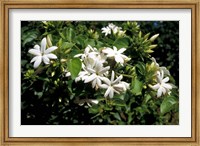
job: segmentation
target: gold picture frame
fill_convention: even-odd
[[[199,0],[179,0],[161,1],[145,0],[141,1],[129,0],[122,1],[118,0],[99,0],[95,1],[89,0],[83,1],[79,0],[75,1],[71,0],[59,0],[55,1],[49,0],[45,0],[41,1],[37,0],[32,0],[28,1],[22,0],[1,0],[1,30],[0,41],[1,43],[0,56],[1,54],[0,63],[1,68],[0,73],[0,97],[1,103],[0,108],[1,114],[0,118],[1,128],[1,145],[43,145],[56,145],[54,144],[63,145],[99,145],[103,146],[112,145],[177,145],[187,145],[194,146],[199,145],[199,122],[200,110],[199,103],[200,93],[198,89],[200,81],[199,79],[200,59],[199,61],[200,50],[199,41],[200,43],[199,34],[199,18],[200,10],[199,6],[200,2]],[[102,138],[38,138],[35,137],[31,138],[9,137],[9,118],[8,114],[9,100],[8,96],[9,91],[8,70],[8,63],[9,53],[8,55],[9,39],[8,33],[9,19],[8,17],[9,13],[9,9],[14,9],[12,8],[18,9],[51,8],[91,8],[96,9],[101,8],[130,9],[130,8],[143,9],[191,9],[192,17],[192,28],[191,32],[192,36],[192,137],[188,138],[169,138],[165,137],[161,138],[134,138],[110,138],[106,137]]]

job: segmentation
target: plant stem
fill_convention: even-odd
[[[121,75],[129,78],[134,78],[134,76],[123,74],[118,73],[116,72],[117,75]]]

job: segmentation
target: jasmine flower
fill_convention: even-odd
[[[50,64],[50,59],[57,59],[57,56],[51,53],[53,51],[57,49],[58,48],[57,46],[53,46],[49,48],[46,49],[46,43],[47,45],[46,38],[43,38],[41,42],[41,48],[39,45],[35,45],[32,50],[31,48],[28,52],[33,55],[35,55],[35,56],[31,61],[31,63],[34,62],[34,68],[36,68],[40,65],[42,61],[46,64]]]

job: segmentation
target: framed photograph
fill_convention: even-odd
[[[57,144],[70,145],[74,144],[81,145],[117,145],[122,144],[145,145],[149,144],[154,145],[199,145],[199,127],[198,123],[199,111],[198,72],[199,56],[199,0],[190,2],[182,0],[174,2],[166,1],[161,2],[145,1],[99,1],[95,2],[87,1],[51,1],[47,0],[41,1],[12,1],[2,0],[1,5],[1,57],[1,104],[1,122],[2,126],[1,139],[2,145],[13,145],[20,144],[32,145]]]

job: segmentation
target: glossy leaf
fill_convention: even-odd
[[[82,66],[80,59],[78,58],[74,58],[70,60],[68,64],[68,68],[71,74],[72,79],[75,79],[78,75],[81,69],[81,64]]]

